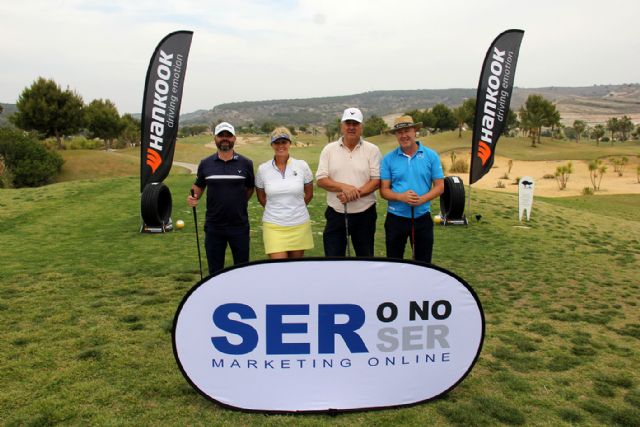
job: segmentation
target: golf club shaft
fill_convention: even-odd
[[[193,212],[195,229],[198,254],[199,265],[199,269],[201,280],[203,279],[202,267],[201,256],[201,252],[199,242],[198,224],[197,219],[197,213],[195,205],[192,209]],[[194,190],[192,188],[191,191],[191,196],[195,198]]]
[[[415,237],[415,221],[414,210],[414,206],[411,206],[411,239],[412,245],[411,243],[412,251],[412,260],[415,260],[415,244],[416,246]]]
[[[351,257],[350,251],[349,232],[348,218],[347,203],[343,203],[344,209],[345,225],[346,237],[346,253],[347,257]]]

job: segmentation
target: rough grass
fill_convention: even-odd
[[[109,177],[139,175],[140,167],[140,151],[138,147],[138,157],[128,156],[123,156],[117,152],[109,152],[102,150],[65,150],[59,151],[65,162],[60,173],[56,178],[56,182],[63,182],[84,179],[93,179]]]
[[[640,258],[640,221],[626,205],[640,206],[640,196],[625,196],[624,202],[608,204],[611,210],[630,211],[615,220],[587,204],[538,200],[526,229],[517,222],[517,196],[475,190],[471,214],[483,214],[467,227],[436,227],[435,263],[460,275],[473,286],[483,303],[487,324],[485,343],[479,361],[470,375],[443,399],[405,409],[326,416],[265,416],[222,409],[192,391],[178,370],[172,354],[170,332],[173,315],[186,291],[199,279],[193,219],[184,201],[193,177],[172,174],[167,181],[174,198],[173,218],[186,220],[185,230],[161,235],[139,234],[139,197],[137,176],[67,182],[35,189],[0,190],[0,379],[0,425],[100,424],[169,425],[201,424],[224,425],[496,425],[543,425],[594,424],[637,425],[640,397],[640,296],[638,277]],[[320,190],[310,205],[316,247],[308,255],[321,255],[324,195]],[[260,220],[262,209],[254,199],[250,205],[252,232],[251,259],[263,259]],[[384,203],[380,203],[376,255],[384,256]]]

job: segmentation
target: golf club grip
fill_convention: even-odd
[[[193,188],[191,188],[190,191],[191,197],[194,198],[195,198],[195,193]],[[194,219],[195,219],[196,211],[196,206],[194,206],[192,207],[194,215]],[[198,200],[197,197],[196,200]]]

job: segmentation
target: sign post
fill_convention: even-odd
[[[529,176],[526,176],[521,178],[518,184],[519,194],[519,206],[518,213],[519,221],[522,222],[523,214],[526,210],[526,220],[529,221],[530,219],[530,215],[533,203],[533,197],[535,186],[535,182],[533,178]]]

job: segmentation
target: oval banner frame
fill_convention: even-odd
[[[485,320],[480,300],[470,285],[453,273],[437,266],[413,261],[381,258],[309,258],[289,260],[261,260],[227,268],[200,281],[187,292],[175,314],[172,332],[174,357],[185,379],[204,397],[224,407],[251,412],[284,413],[347,412],[404,407],[426,402],[444,395],[464,380],[478,360],[484,340]]]

